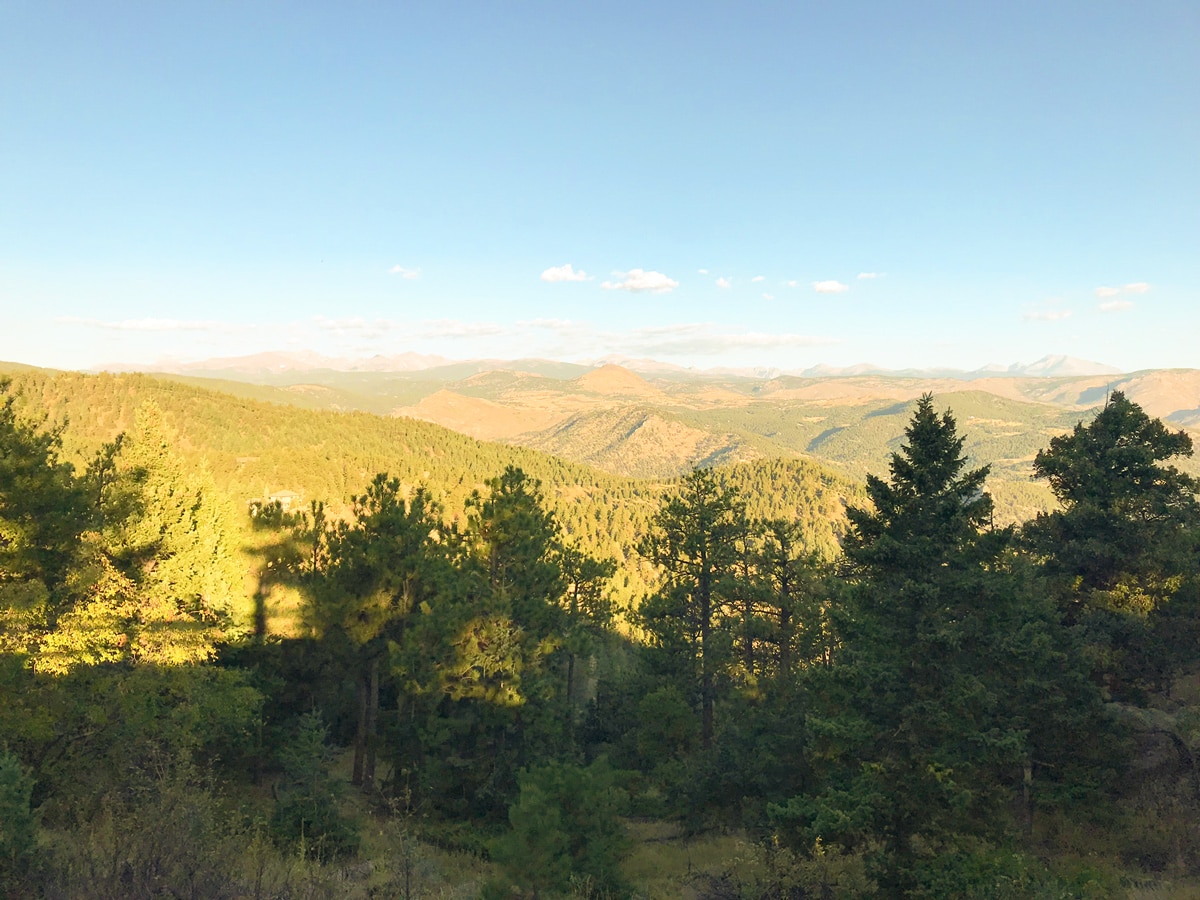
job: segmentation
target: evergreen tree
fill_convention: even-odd
[[[587,884],[592,896],[620,896],[627,892],[618,865],[630,846],[619,817],[621,797],[612,770],[603,758],[586,767],[551,762],[521,773],[519,797],[509,810],[510,831],[492,843],[493,855],[517,886],[531,891],[537,897],[542,890],[564,895],[576,884]]]
[[[59,459],[62,429],[42,430],[16,416],[14,395],[8,379],[0,379],[0,496],[0,651],[24,651],[30,649],[47,623],[51,623],[66,604],[69,592],[66,583],[79,552],[80,536],[93,522],[93,511],[71,465]]]
[[[125,660],[140,664],[177,665],[212,659],[219,641],[229,636],[242,576],[230,537],[230,513],[204,467],[188,468],[173,448],[174,439],[158,408],[144,404],[138,411],[134,431],[102,447],[78,486],[93,503],[88,521],[94,526],[81,535],[69,581],[70,598],[41,642],[34,664],[40,671],[62,673],[77,665]]]
[[[1023,639],[1054,643],[1054,636],[1036,633],[1039,617],[1030,613],[1004,559],[1011,532],[987,530],[992,503],[982,490],[987,468],[968,470],[953,416],[938,416],[928,394],[918,402],[901,451],[892,455],[890,482],[871,477],[866,488],[874,509],[850,508],[851,529],[845,544],[845,569],[850,583],[833,617],[841,644],[832,667],[815,670],[809,682],[817,712],[809,719],[819,764],[827,783],[814,799],[797,798],[779,812],[781,820],[797,819],[808,826],[807,835],[861,848],[879,841],[878,873],[881,886],[897,897],[910,890],[921,854],[953,853],[962,840],[1004,836],[1007,804],[1028,754],[1028,724],[1007,700],[1012,678],[1022,685],[1036,674],[1014,650],[1013,634],[1028,627]]]
[[[341,814],[338,808],[337,783],[331,775],[334,753],[327,743],[327,730],[319,714],[313,712],[301,717],[294,737],[280,751],[284,774],[271,824],[278,839],[287,844],[298,848],[300,855],[325,860],[354,853],[360,844],[356,826]]]
[[[663,576],[662,587],[643,603],[639,616],[654,645],[666,655],[677,677],[684,678],[686,691],[696,694],[701,715],[701,745],[710,748],[714,734],[714,712],[719,677],[730,658],[732,643],[726,606],[737,594],[738,539],[745,531],[745,508],[734,489],[721,485],[711,469],[699,469],[683,480],[678,494],[665,501],[640,548],[642,555],[660,568]]]
[[[614,605],[606,589],[616,570],[615,560],[598,560],[573,547],[564,547],[558,557],[566,587],[563,604],[566,613],[564,647],[567,657],[567,667],[564,695],[567,701],[569,718],[574,722],[575,697],[577,692],[576,673],[577,660],[593,650],[595,639],[611,629],[615,613]]]
[[[1052,582],[1067,622],[1076,627],[1088,644],[1097,678],[1117,697],[1128,697],[1148,688],[1164,686],[1173,664],[1177,666],[1193,657],[1186,647],[1171,639],[1171,631],[1197,635],[1195,610],[1186,602],[1194,593],[1195,557],[1200,545],[1200,482],[1165,462],[1192,453],[1192,441],[1184,431],[1172,432],[1119,392],[1114,392],[1092,422],[1051,440],[1050,448],[1037,454],[1034,473],[1048,480],[1063,509],[1040,516],[1025,528],[1026,537],[1041,557],[1043,570]]]
[[[353,498],[353,519],[329,528],[324,539],[307,534],[308,523],[300,527],[317,550],[304,562],[305,582],[310,593],[309,624],[315,634],[344,647],[349,657],[344,662],[356,686],[357,710],[353,782],[370,791],[374,786],[382,666],[389,653],[389,640],[403,646],[410,618],[435,595],[434,542],[438,529],[436,509],[420,489],[406,500],[399,481],[380,472],[363,495]],[[323,509],[314,506],[314,528],[323,518]],[[323,571],[319,566],[322,553],[328,552],[328,561]]]
[[[561,612],[558,602],[565,590],[561,569],[556,560],[559,546],[557,526],[553,514],[545,509],[540,482],[527,476],[521,469],[509,465],[501,476],[488,480],[486,496],[476,492],[467,502],[469,517],[468,530],[486,567],[491,588],[510,606],[514,620],[540,635],[558,632]]]
[[[36,857],[36,818],[31,806],[33,781],[25,771],[17,757],[0,748],[0,890],[11,896],[22,896],[21,889]]]
[[[806,544],[799,523],[776,519],[761,523],[761,536],[754,553],[753,577],[761,589],[764,641],[773,648],[773,667],[776,682],[789,685],[795,677],[797,667],[831,662],[833,650],[833,637],[830,624],[828,599],[830,567]]]

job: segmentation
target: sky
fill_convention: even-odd
[[[304,349],[348,358],[415,352],[461,358],[651,358],[684,366],[803,368],[818,364],[973,368],[1067,354],[1124,369],[1200,366],[1200,3],[1183,2],[1019,2],[659,3],[481,2],[131,3],[0,0],[0,360],[76,369]]]

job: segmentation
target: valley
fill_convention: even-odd
[[[836,467],[852,479],[885,474],[889,455],[897,449],[913,403],[926,392],[955,414],[966,439],[965,449],[972,463],[992,466],[988,488],[995,497],[997,523],[1024,521],[1054,505],[1049,489],[1032,479],[1031,461],[1050,439],[1089,418],[1112,390],[1119,390],[1153,415],[1200,438],[1200,369],[1164,369],[1133,373],[1055,374],[1088,369],[1068,361],[1025,368],[1051,374],[877,372],[854,369],[845,374],[766,375],[695,372],[634,360],[642,371],[608,362],[594,367],[543,360],[471,361],[400,371],[345,371],[299,368],[275,358],[221,369],[193,366],[190,374],[161,373],[162,377],[251,398],[312,409],[360,411],[433,423],[475,438],[537,450],[614,475],[637,479],[671,479],[699,467],[714,467],[774,458],[807,459]],[[1181,462],[1184,471],[1200,473],[1200,459]]]

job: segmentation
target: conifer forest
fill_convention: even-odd
[[[0,896],[11,898],[789,898],[1092,898],[1200,896],[1200,483],[1189,471],[1192,441],[1116,390],[1031,451],[1033,482],[1054,499],[1023,521],[996,516],[987,466],[968,455],[969,430],[937,395],[912,401],[877,474],[856,474],[807,457],[759,458],[648,479],[608,473],[534,449],[482,441],[415,419],[284,406],[147,375],[88,375],[10,368],[0,404]]]

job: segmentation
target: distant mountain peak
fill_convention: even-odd
[[[635,372],[614,363],[607,363],[575,379],[576,383],[586,390],[602,394],[636,395],[641,396],[659,393],[657,389]]]
[[[1008,368],[1008,374],[1030,377],[1064,377],[1120,374],[1121,370],[1104,364],[1063,355],[1048,355],[1028,365],[1016,364]]]
[[[1000,376],[1038,378],[1057,377],[1076,377],[1119,374],[1121,370],[1104,364],[1062,355],[1048,355],[1030,364],[1015,363],[1007,366],[992,363],[970,371],[939,367],[923,368],[888,369],[864,363],[845,367],[835,367],[822,364],[786,374],[802,377],[845,377],[871,375],[927,378],[932,377],[965,380]]]

